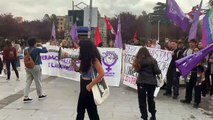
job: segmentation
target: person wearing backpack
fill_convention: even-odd
[[[39,99],[46,98],[47,96],[48,95],[44,95],[42,91],[41,78],[41,68],[40,64],[42,64],[41,59],[40,53],[46,53],[48,52],[45,46],[44,48],[41,43],[36,43],[37,41],[37,39],[33,37],[31,38],[29,38],[28,41],[29,48],[25,49],[24,54],[24,62],[26,69],[26,85],[24,91],[24,97],[23,101],[26,102],[30,102],[34,99],[29,98],[30,87],[33,80],[34,80],[36,86],[37,94]],[[38,46],[40,47],[42,48],[38,48]]]
[[[11,64],[13,69],[15,72],[17,79],[18,81],[19,79],[19,74],[16,68],[16,64],[18,57],[17,59],[17,54],[16,49],[12,46],[11,41],[6,41],[6,47],[4,47],[3,52],[3,62],[6,63],[7,75],[7,80],[10,80],[10,74],[11,76],[10,68],[10,64]]]

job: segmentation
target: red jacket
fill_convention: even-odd
[[[17,55],[16,49],[13,47],[5,47],[3,50],[3,62],[6,62],[7,60],[11,60],[10,56],[9,58],[9,53],[12,48],[12,50],[14,55],[14,59],[17,61],[18,60]]]

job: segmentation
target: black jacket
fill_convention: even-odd
[[[141,63],[141,68],[138,75],[136,83],[138,84],[142,84],[155,85],[157,86],[157,82],[156,75],[160,74],[161,72],[161,71],[158,66],[157,61],[154,59],[151,61],[147,59],[143,59]]]

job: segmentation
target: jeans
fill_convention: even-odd
[[[86,86],[92,81],[90,80],[85,80],[81,79],[80,82],[80,93],[78,101],[77,111],[77,115],[76,120],[84,120],[85,109],[86,110],[87,110],[89,118],[91,119],[89,120],[100,120],[98,113],[96,104],[95,104],[92,91],[89,92],[86,88]]]
[[[10,79],[11,73],[10,68],[10,64],[11,64],[13,69],[15,72],[17,78],[19,78],[19,74],[16,68],[16,60],[6,60],[7,76],[7,79]]]
[[[30,91],[30,87],[32,83],[33,79],[34,80],[36,87],[38,97],[39,96],[43,95],[42,94],[42,90],[41,77],[41,69],[40,65],[35,65],[33,69],[30,69],[26,68],[26,76],[27,80],[26,81],[26,85],[24,91],[24,96],[27,97],[28,97]]]

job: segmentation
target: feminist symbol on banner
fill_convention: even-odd
[[[104,55],[102,58],[102,62],[105,63],[103,64],[107,66],[106,71],[107,69],[107,73],[108,72],[113,69],[111,67],[115,64],[118,59],[118,57],[116,53],[111,51],[107,51],[103,53]]]

